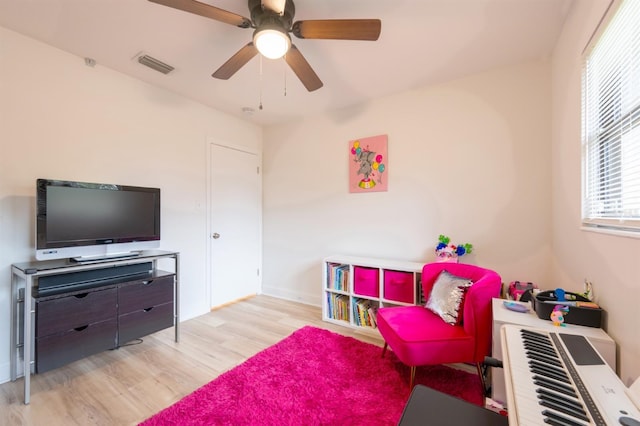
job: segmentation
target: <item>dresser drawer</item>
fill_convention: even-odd
[[[120,315],[149,308],[154,306],[173,301],[174,289],[174,274],[164,276],[151,278],[124,284],[122,284],[119,290],[118,303],[118,311]]]
[[[112,319],[69,330],[65,332],[44,337],[36,338],[35,347],[36,373],[41,373],[94,354],[116,347],[117,325],[117,321],[115,317]]]
[[[63,332],[109,319],[115,319],[117,315],[117,288],[108,289],[85,292],[63,297],[52,297],[36,301],[36,337],[43,337],[51,334]]]
[[[172,300],[171,302],[158,305],[119,316],[118,335],[118,346],[122,345],[132,340],[172,326],[174,325],[174,305]]]

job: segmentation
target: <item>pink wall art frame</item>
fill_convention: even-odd
[[[388,164],[387,143],[388,139],[387,135],[379,135],[349,141],[349,192],[382,192],[388,190]]]

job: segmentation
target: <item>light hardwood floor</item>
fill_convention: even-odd
[[[173,328],[145,337],[143,343],[129,346],[95,355],[49,372],[32,376],[30,405],[23,405],[23,379],[0,385],[0,425],[44,425],[49,426],[66,425],[135,425],[171,404],[262,350],[274,344],[305,325],[311,325],[327,329],[381,346],[384,342],[374,333],[363,333],[353,329],[338,326],[322,321],[320,308],[260,295],[224,307],[180,324],[180,342],[175,344]]]

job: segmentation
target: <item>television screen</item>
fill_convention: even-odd
[[[160,189],[154,188],[43,179],[37,180],[36,259],[48,259],[70,257],[106,257],[158,246],[160,238]]]

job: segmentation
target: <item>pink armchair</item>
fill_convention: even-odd
[[[441,271],[446,270],[451,274],[471,280],[473,284],[467,290],[460,311],[462,316],[460,324],[451,325],[423,305],[413,306],[385,307],[378,310],[377,321],[379,330],[385,341],[382,356],[384,356],[389,345],[400,361],[410,367],[410,390],[413,386],[417,366],[453,363],[475,363],[484,391],[485,387],[481,366],[485,356],[490,354],[492,331],[492,298],[499,297],[501,288],[501,278],[496,272],[473,265],[453,263],[432,263],[424,266],[422,272],[422,287],[425,301],[429,299],[433,286]]]

